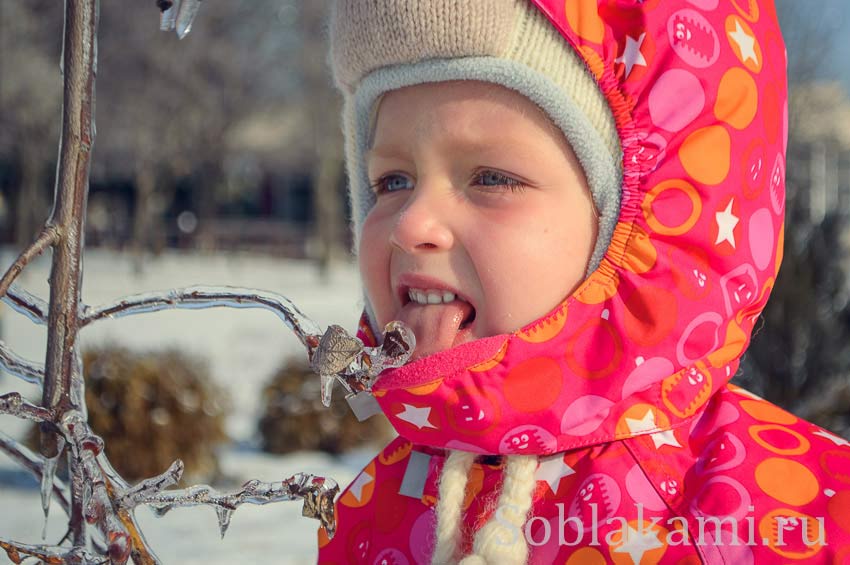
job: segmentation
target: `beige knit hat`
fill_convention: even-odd
[[[370,142],[372,120],[381,94],[413,84],[454,80],[475,80],[495,83],[519,92],[537,104],[562,130],[584,169],[600,217],[597,243],[587,272],[594,271],[606,250],[619,214],[622,154],[613,114],[596,82],[574,50],[530,0],[335,0],[330,19],[330,61],[336,85],[344,96],[343,126],[352,213],[355,253],[358,249],[363,220],[374,204],[363,157]]]

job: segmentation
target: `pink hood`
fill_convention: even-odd
[[[512,334],[486,338],[427,357],[382,375],[372,391],[397,432],[414,443],[486,453],[551,453],[674,428],[691,420],[735,373],[756,320],[771,293],[782,255],[787,109],[784,48],[773,6],[752,0],[667,2],[656,0],[534,0],[537,6],[588,64],[613,109],[623,149],[624,180],[620,216],[610,246],[599,268],[567,299],[546,316]],[[365,324],[361,324],[360,338],[374,344]]]

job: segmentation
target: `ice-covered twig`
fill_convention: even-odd
[[[416,339],[411,329],[401,322],[392,320],[385,328],[381,347],[366,348],[359,339],[350,335],[344,328],[332,324],[322,336],[314,353],[310,358],[311,369],[321,376],[321,396],[324,406],[330,406],[332,387],[335,380],[339,380],[350,394],[354,394],[370,390],[375,378],[385,369],[399,367],[407,362],[415,349]]]
[[[137,523],[133,511],[121,507],[119,503],[114,506],[118,518],[122,523],[129,534],[132,546],[131,555],[134,565],[160,565],[160,561],[150,547]],[[121,498],[121,493],[132,490],[125,480],[114,469],[103,452],[97,456],[99,466],[106,484],[107,490],[113,500]]]
[[[83,504],[85,518],[88,523],[96,523],[107,542],[107,551],[111,563],[125,564],[129,558],[132,547],[130,535],[114,511],[104,478],[96,462],[95,455],[91,450],[86,449],[81,452],[81,462],[85,475],[88,480],[84,486]]]
[[[201,0],[157,0],[157,6],[162,12],[160,20],[160,30],[167,31],[175,30],[179,39],[183,39],[191,30],[192,24],[196,16],[201,4]]]
[[[12,392],[4,395],[0,395],[0,414],[6,414],[29,420],[36,422],[51,422],[53,417],[52,411],[32,404],[23,399],[20,394],[16,392]]]
[[[290,300],[283,296],[269,291],[234,287],[195,286],[187,288],[148,293],[124,297],[113,303],[93,308],[86,306],[81,314],[81,328],[94,321],[106,318],[117,318],[129,315],[177,308],[186,309],[200,309],[218,307],[249,308],[264,308],[277,314],[307,348],[316,346],[320,331],[317,325],[300,311]]]
[[[174,461],[167,471],[155,477],[148,479],[142,481],[122,494],[117,501],[118,507],[128,510],[135,508],[141,501],[152,497],[165,489],[178,483],[182,475],[184,468],[184,463],[179,459]]]
[[[0,339],[0,366],[7,372],[31,384],[42,385],[44,380],[44,371],[43,367],[23,359],[7,348],[4,342]]]
[[[94,555],[80,547],[73,547],[51,546],[41,545],[37,546],[20,543],[8,540],[0,539],[0,548],[4,549],[10,560],[16,564],[22,563],[24,559],[35,558],[44,563],[51,564],[86,565],[104,565],[108,563],[110,558]]]
[[[43,457],[34,453],[25,446],[14,440],[10,437],[0,432],[0,451],[2,451],[24,468],[28,470],[41,484],[44,473],[45,461]],[[52,492],[59,504],[66,513],[70,514],[70,500],[68,494],[68,487],[61,479],[54,479],[52,482]]]
[[[40,324],[47,324],[47,315],[48,307],[47,303],[40,298],[13,284],[2,297],[2,301],[6,303],[14,310],[22,314],[35,323]]]
[[[0,279],[0,296],[4,296],[12,283],[28,263],[33,259],[38,256],[48,247],[53,245],[58,240],[58,234],[55,226],[47,225],[41,232],[35,241],[20,254]]]
[[[81,466],[82,472],[73,473],[73,480],[83,483],[71,485],[81,487],[72,489],[72,496],[76,498],[78,490],[81,498],[80,502],[86,522],[93,524],[97,524],[107,543],[107,552],[111,563],[125,564],[129,558],[132,547],[130,535],[115,513],[104,475],[97,461],[97,456],[101,454],[104,446],[101,438],[93,433],[81,413],[73,410],[65,413],[59,427],[63,436],[69,440],[72,453],[76,461],[74,466]]]
[[[136,502],[150,505],[159,517],[176,507],[203,505],[210,505],[216,507],[222,535],[226,532],[232,512],[245,503],[262,504],[299,499],[304,499],[303,516],[318,518],[331,538],[335,531],[335,519],[333,509],[333,499],[339,491],[338,485],[332,480],[303,473],[299,473],[280,482],[270,483],[254,480],[246,482],[239,491],[231,493],[222,493],[207,485],[197,485],[185,489],[162,492],[148,496],[136,498]]]

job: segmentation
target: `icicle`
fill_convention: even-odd
[[[224,539],[226,533],[229,527],[231,518],[234,510],[220,506],[216,506],[216,512],[220,531],[221,539]]]
[[[201,0],[183,0],[178,10],[176,25],[176,32],[179,39],[183,39],[191,30],[192,24],[196,16],[201,4]]]
[[[322,404],[326,407],[330,407],[331,403],[333,386],[337,379],[332,375],[320,375],[321,385],[321,398]]]
[[[149,504],[150,507],[154,514],[158,518],[162,518],[173,508],[174,504]]]
[[[59,460],[63,453],[65,445],[65,439],[61,436],[57,436],[57,453],[54,457],[45,459],[40,484],[40,488],[41,502],[44,515],[44,522],[42,534],[42,540],[46,539],[49,511],[54,484],[55,475]]]
[[[81,414],[84,421],[88,421],[88,408],[85,401],[85,382],[83,374],[83,364],[82,355],[74,355],[73,360],[73,364],[71,368],[71,379],[70,396],[72,404]],[[98,452],[102,451],[102,445]]]
[[[180,0],[158,0],[157,4],[161,11],[160,24],[160,30],[165,31],[170,31],[175,29],[176,25],[176,18],[180,3]]]

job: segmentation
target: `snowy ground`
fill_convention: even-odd
[[[330,476],[344,487],[374,451],[367,448],[338,459],[317,453],[303,453],[287,456],[270,456],[253,449],[260,388],[286,357],[304,354],[299,342],[274,314],[259,310],[221,309],[161,312],[96,323],[82,331],[83,346],[112,342],[143,350],[174,346],[209,359],[213,378],[227,390],[235,407],[227,420],[227,429],[234,443],[221,451],[220,460],[224,474],[239,482],[252,478],[270,481],[301,472]],[[344,264],[333,271],[327,282],[322,282],[310,263],[258,257],[220,254],[205,256],[171,253],[146,261],[143,272],[137,274],[127,256],[101,251],[86,253],[82,300],[96,306],[124,295],[199,284],[242,286],[274,291],[287,296],[322,327],[334,322],[353,330],[362,305],[355,266]],[[225,540],[220,541],[214,510],[207,508],[177,509],[160,520],[144,508],[137,513],[147,538],[164,563],[315,563],[315,521],[300,517],[300,502],[258,507],[241,507],[235,514]],[[39,542],[43,521],[35,482],[0,454],[0,537],[31,543]],[[0,304],[0,339],[23,357],[42,363],[46,339],[45,330]],[[17,284],[46,299],[50,257],[41,257],[22,274]],[[0,372],[0,394],[16,390],[33,400],[41,399],[39,390]],[[27,426],[8,416],[0,416],[0,431],[18,437]],[[56,539],[64,522],[61,510],[53,505],[47,539]],[[11,249],[0,249],[0,273],[15,258]]]

